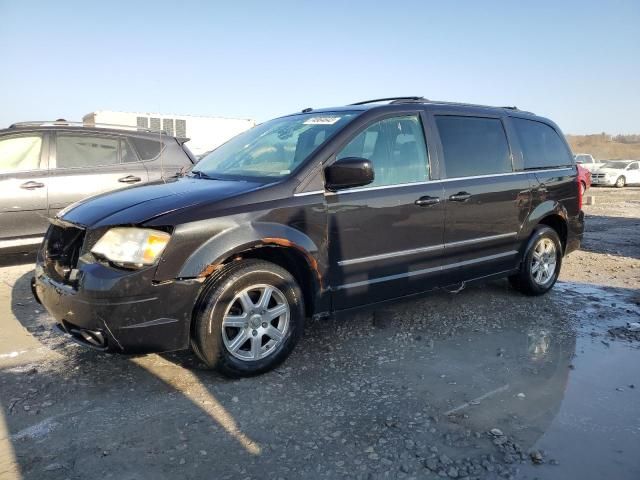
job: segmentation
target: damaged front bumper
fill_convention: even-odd
[[[189,348],[190,327],[193,308],[201,286],[200,282],[193,280],[165,282],[158,284],[153,281],[154,267],[136,271],[122,270],[98,263],[84,264],[78,268],[77,279],[73,284],[67,284],[47,274],[44,262],[37,261],[33,284],[34,294],[54,319],[59,329],[68,334],[78,343],[96,349],[134,353],[171,351]]]

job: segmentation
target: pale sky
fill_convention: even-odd
[[[421,95],[431,99],[516,106],[554,119],[566,133],[640,133],[640,1],[521,2],[475,1],[434,2],[405,0],[401,2],[350,1],[321,1],[150,2],[20,1],[0,0],[0,47],[3,53],[0,89],[0,128],[17,121],[63,118],[76,121],[95,109],[252,118],[261,121],[308,107],[336,106],[369,98],[403,95]]]

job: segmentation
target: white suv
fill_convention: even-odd
[[[581,165],[592,173],[604,164],[595,160],[592,155],[588,154],[581,153],[574,156],[576,163]]]

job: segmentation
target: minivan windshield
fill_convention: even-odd
[[[193,167],[193,174],[203,178],[243,179],[247,177],[251,179],[273,179],[286,177],[304,162],[311,153],[330,138],[360,112],[329,112],[292,115],[268,121],[240,134],[206,155]]]

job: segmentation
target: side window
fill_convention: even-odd
[[[640,169],[640,165],[637,163],[633,163],[629,166],[628,170],[636,170]]]
[[[57,168],[87,168],[112,165],[118,164],[118,139],[83,135],[74,135],[58,134],[57,138],[56,161]]]
[[[162,148],[162,144],[161,141],[144,138],[134,137],[130,137],[130,139],[141,160],[145,161],[154,159],[159,155]]]
[[[568,166],[572,164],[570,152],[555,130],[548,125],[537,121],[518,118],[511,118],[523,152],[525,169],[550,168],[555,167]]]
[[[21,135],[1,138],[0,136],[0,173],[36,170],[40,168],[40,159],[42,144],[42,137],[39,135]]]
[[[349,142],[337,155],[337,159],[348,157],[359,157],[368,159],[372,162],[376,179],[368,186],[380,186],[419,182],[429,179],[427,150],[421,121],[418,115],[412,115],[389,118],[373,123]]]
[[[123,139],[120,140],[121,156],[121,162],[124,163],[138,162],[139,160],[136,154],[129,145],[127,141]]]
[[[320,145],[325,141],[329,134],[327,130],[321,126],[314,126],[300,133],[297,137],[297,141],[289,146],[284,146],[283,151],[283,157],[288,160],[293,155],[293,160],[288,162],[290,166],[287,168],[293,169],[305,159]],[[274,153],[278,154],[281,152],[276,152]]]
[[[443,149],[445,170],[447,178],[453,178],[505,173],[512,172],[512,166],[510,152],[505,132],[501,120],[492,118],[439,115],[435,117]]]

